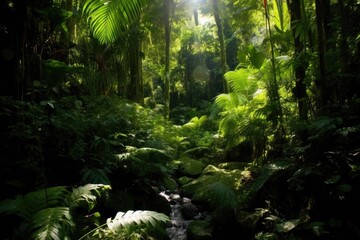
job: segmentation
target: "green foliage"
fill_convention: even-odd
[[[232,92],[231,93],[225,94],[221,94],[216,97],[215,102],[220,108],[224,110],[229,111],[248,102],[248,101],[247,97],[244,94]]]
[[[77,227],[76,222],[80,220],[73,218],[74,209],[83,208],[89,211],[93,209],[96,203],[97,198],[102,195],[110,189],[110,185],[96,184],[87,184],[87,185],[74,188],[70,191],[65,187],[61,186],[42,189],[37,191],[31,192],[23,196],[19,195],[14,199],[4,200],[0,202],[0,215],[15,215],[23,219],[21,224],[27,227],[24,229],[19,226],[19,230],[25,235],[30,232],[29,239],[39,240],[52,239],[56,240],[61,239],[70,239],[73,230]]]
[[[69,74],[81,73],[84,69],[83,67],[79,67],[69,66],[64,62],[53,59],[48,59],[43,61],[44,72],[46,75],[47,83],[49,88],[58,87],[62,86],[62,84],[66,82],[66,76]]]
[[[84,4],[83,11],[86,15],[91,28],[94,32],[94,36],[98,38],[101,43],[113,43],[120,37],[124,35],[124,29],[128,29],[132,22],[138,18],[141,12],[141,7],[144,5],[145,1],[141,0],[113,1],[115,0],[105,2],[98,0],[87,0]]]
[[[165,223],[169,221],[169,218],[165,215],[164,214],[151,211],[127,211],[126,213],[122,212],[118,212],[114,218],[113,219],[109,219],[107,220],[107,224],[108,228],[112,231],[117,232],[123,228],[125,228],[131,224],[135,223],[139,224],[143,223],[146,225],[151,224],[152,226],[156,226],[157,222],[158,221],[165,222]]]
[[[83,169],[82,174],[82,182],[86,183],[101,184],[105,184],[110,185],[111,181],[110,183],[109,175],[111,172],[110,168],[105,166],[104,168],[91,168]]]
[[[125,175],[131,177],[134,182],[138,181],[142,182],[146,182],[152,180],[156,180],[160,181],[165,177],[168,170],[165,164],[170,160],[170,156],[166,154],[166,152],[162,150],[150,148],[135,148],[131,149],[129,146],[129,151],[121,154],[117,154],[116,157],[115,168],[122,169],[124,177],[126,178]]]
[[[202,127],[208,119],[209,118],[205,115],[204,115],[199,118],[198,117],[194,117],[187,123],[183,125],[183,127],[193,129],[198,129]]]
[[[236,194],[235,194],[233,189],[226,185],[220,182],[216,182],[211,184],[210,184],[207,189],[207,193],[210,198],[209,197],[209,202],[212,208],[217,210],[219,214],[224,211],[229,211],[229,210],[233,211],[238,205],[238,200]]]
[[[102,238],[111,239],[143,239],[147,234],[146,228],[147,230],[151,227],[158,227],[159,223],[166,223],[170,221],[169,217],[161,213],[156,212],[152,211],[142,210],[134,211],[130,210],[126,212],[118,212],[114,218],[108,218],[106,223],[92,230],[86,234],[82,236],[79,240],[84,239],[88,239],[91,235],[91,239],[104,239]]]
[[[259,191],[270,178],[272,175],[279,171],[285,170],[291,166],[292,166],[292,163],[288,161],[279,161],[268,165],[262,166],[262,168],[259,175],[256,179],[252,184],[250,190],[253,193],[255,193]]]
[[[287,3],[284,2],[280,0],[281,1],[277,0],[273,2],[274,20],[275,28],[279,29],[282,32],[284,32],[290,29],[290,14],[288,8]]]
[[[52,24],[53,28],[49,28],[53,31],[59,29],[59,28],[65,32],[69,31],[68,30],[66,25],[66,21],[71,17],[72,17],[73,13],[69,11],[67,11],[57,6],[54,6],[43,9],[34,9],[34,11],[38,13],[43,17],[47,19]]]
[[[56,207],[50,208],[43,209],[35,213],[33,217],[33,221],[31,223],[30,231],[33,231],[31,239],[38,240],[48,240],[55,239],[53,240],[69,239],[68,236],[71,231],[69,230],[75,226],[75,225],[70,213],[69,208],[65,207]]]

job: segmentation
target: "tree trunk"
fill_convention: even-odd
[[[228,92],[228,88],[224,75],[227,71],[228,70],[226,57],[225,42],[224,38],[223,25],[221,15],[219,9],[219,4],[218,0],[212,0],[214,13],[214,16],[218,31],[218,35],[220,47],[221,67],[223,83],[223,92],[226,93]]]
[[[165,70],[164,74],[165,86],[164,98],[165,102],[165,107],[164,116],[165,118],[169,118],[170,108],[170,36],[171,32],[170,19],[170,0],[164,0],[164,14],[165,12],[164,21],[165,41]]]
[[[142,67],[142,60],[143,56],[142,55],[141,38],[138,24],[135,24],[131,30],[130,34],[129,43],[129,59],[130,67],[129,65],[130,71],[130,83],[128,93],[128,98],[142,105],[143,105],[143,99],[144,101],[143,92]]]
[[[321,109],[325,106],[327,105],[327,87],[325,57],[325,44],[324,23],[324,16],[323,1],[321,0],[316,0],[316,22],[317,28],[318,42],[318,46],[319,68],[319,78],[316,82],[316,86],[320,89],[320,97],[319,108]]]
[[[302,56],[306,50],[303,43],[300,38],[300,34],[296,34],[296,29],[294,25],[295,22],[301,22],[302,17],[303,19],[301,8],[302,0],[291,0],[293,1],[288,0],[287,3],[290,10],[292,29],[293,37],[294,39],[295,57],[297,64],[294,65],[295,78],[296,84],[293,92],[297,100],[298,104],[298,108],[299,118],[302,120],[308,120],[308,114],[307,97],[305,81],[305,71],[306,69],[304,59]]]

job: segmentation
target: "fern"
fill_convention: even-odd
[[[128,227],[126,226],[134,224],[138,225],[142,224],[156,226],[157,222],[165,222],[165,223],[170,219],[164,214],[152,211],[140,211],[142,210],[136,211],[132,211],[130,210],[125,213],[123,212],[118,212],[113,220],[109,218],[107,221],[107,225],[109,229],[116,232],[121,230],[124,227]]]
[[[93,209],[96,203],[96,199],[106,191],[110,189],[110,185],[96,184],[87,184],[87,185],[75,188],[70,193],[65,186],[52,187],[28,193],[24,196],[18,196],[14,199],[8,199],[0,202],[0,214],[10,215],[11,214],[19,216],[25,221],[21,224],[29,228],[20,230],[22,231],[31,233],[31,239],[42,240],[52,239],[57,240],[70,239],[71,232],[74,228],[75,224],[72,218],[70,209],[78,207],[84,207],[89,210]]]
[[[0,214],[14,214],[28,221],[32,218],[35,213],[42,209],[59,205],[64,199],[69,192],[67,191],[66,187],[60,186],[56,187],[52,187],[32,192],[29,193],[24,196],[18,196],[12,200],[5,200],[0,202]]]
[[[36,240],[48,240],[46,239],[62,240],[67,237],[69,233],[69,229],[75,226],[75,224],[72,218],[68,207],[56,207],[54,208],[48,208],[38,211],[33,217],[31,223],[31,230],[35,230],[32,235],[32,238]]]
[[[142,210],[134,211],[130,210],[126,212],[118,212],[113,219],[109,218],[106,223],[92,230],[80,238],[79,240],[85,239],[92,234],[93,237],[96,236],[96,232],[102,230],[106,232],[111,232],[118,236],[123,235],[128,231],[125,230],[135,226],[142,227],[153,227],[157,226],[160,222],[166,223],[170,221],[169,217],[164,214],[153,211]]]
[[[218,210],[230,210],[235,208],[237,204],[237,199],[236,195],[232,189],[224,184],[219,182],[215,182],[215,183],[209,185],[207,191],[210,193],[208,194],[212,197],[209,199],[211,205]]]
[[[246,103],[247,101],[248,103],[248,99],[244,94],[236,93],[230,93],[226,94],[222,94],[218,95],[215,99],[215,103],[218,104],[216,105],[225,111],[230,111],[230,110]]]
[[[108,185],[98,184],[86,184],[88,185],[77,187],[79,188],[75,188],[66,200],[66,205],[70,207],[81,207],[79,206],[87,207],[88,211],[94,208],[96,203],[96,198],[101,196],[102,193],[112,188]]]
[[[231,89],[236,93],[241,93],[249,97],[257,90],[256,75],[258,71],[250,68],[246,68],[248,69],[240,69],[235,71],[231,71],[227,72],[224,76]]]
[[[86,183],[99,184],[105,184],[110,185],[110,180],[108,176],[109,173],[111,173],[111,170],[107,167],[103,167],[105,168],[95,168],[93,169],[87,168],[82,171],[83,174],[82,181]]]

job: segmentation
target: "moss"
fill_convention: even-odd
[[[205,164],[198,160],[193,159],[189,157],[183,157],[179,159],[180,163],[180,167],[181,175],[193,177],[195,176],[195,177],[200,175],[205,167]]]
[[[189,223],[187,230],[188,239],[191,240],[209,240],[213,239],[212,236],[212,231],[213,231],[211,223],[208,221],[194,220]]]

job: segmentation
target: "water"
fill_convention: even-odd
[[[185,220],[181,212],[181,208],[182,204],[191,200],[184,198],[183,198],[176,192],[177,191],[173,192],[164,191],[159,194],[163,196],[169,201],[171,209],[170,217],[172,223],[167,227],[166,231],[170,239],[171,240],[186,240],[187,238],[187,227],[191,220]]]

